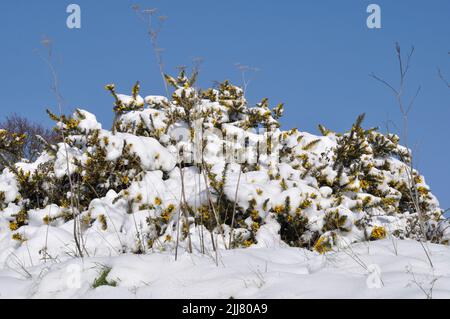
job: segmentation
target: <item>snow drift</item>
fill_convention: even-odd
[[[249,247],[299,247],[317,255],[343,249],[353,243],[381,240],[385,238],[412,239],[447,244],[450,234],[438,203],[421,175],[410,167],[410,151],[400,145],[398,136],[362,128],[363,116],[359,117],[349,132],[339,134],[320,126],[322,137],[294,129],[286,131],[280,129],[279,119],[283,114],[283,104],[270,108],[266,98],[254,106],[249,106],[241,88],[225,82],[213,89],[201,90],[194,88],[195,76],[189,78],[182,72],[177,78],[165,76],[174,89],[172,98],[156,96],[140,97],[137,83],[130,96],[117,94],[114,85],[107,86],[115,101],[115,119],[111,130],[105,130],[92,113],[79,109],[70,117],[49,113],[64,141],[55,145],[47,144],[46,149],[35,162],[8,163],[6,156],[1,157],[5,168],[0,176],[0,269],[18,260],[25,269],[50,262],[66,260],[80,255],[93,258],[134,254],[181,251],[215,255],[218,262],[217,251]],[[0,151],[9,152],[20,140],[5,131],[0,131]]]

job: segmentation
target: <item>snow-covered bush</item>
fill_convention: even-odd
[[[20,160],[23,154],[22,150],[26,139],[26,135],[8,131],[8,130],[0,128],[0,169],[10,166],[12,162]]]
[[[278,120],[283,114],[282,103],[271,109],[266,98],[253,107],[248,105],[242,89],[227,82],[206,90],[195,89],[196,74],[188,78],[183,70],[177,78],[166,76],[166,80],[174,89],[172,97],[153,96],[141,97],[139,82],[134,86],[130,96],[116,93],[114,84],[105,87],[113,95],[115,116],[112,131],[104,129],[92,113],[78,109],[70,118],[49,113],[64,141],[55,145],[47,144],[46,149],[34,163],[18,162],[4,170],[0,177],[0,227],[8,225],[10,236],[20,245],[47,226],[70,233],[75,219],[79,221],[83,248],[89,254],[104,254],[128,251],[142,253],[152,249],[167,249],[179,244],[190,246],[207,242],[216,247],[244,247],[263,244],[268,235],[276,236],[289,245],[310,248],[322,253],[352,242],[381,239],[391,235],[401,238],[420,238],[424,235],[430,240],[447,243],[449,234],[442,229],[442,211],[422,176],[410,167],[409,151],[399,144],[399,138],[392,134],[383,135],[375,129],[362,129],[363,116],[359,116],[349,132],[338,134],[320,126],[323,137],[296,130],[282,131]],[[21,139],[0,130],[0,147],[12,149]]]

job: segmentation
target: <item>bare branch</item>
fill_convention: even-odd
[[[426,226],[425,223],[426,217],[421,208],[419,194],[414,175],[415,172],[412,152],[408,146],[408,138],[409,114],[422,88],[419,86],[406,108],[403,95],[404,91],[404,85],[406,77],[411,65],[411,60],[414,53],[414,46],[412,46],[410,51],[407,56],[406,61],[406,65],[404,64],[400,46],[397,41],[395,44],[395,49],[399,67],[399,77],[400,81],[398,89],[396,88],[388,82],[372,73],[371,77],[387,86],[391,90],[393,91],[399,108],[402,115],[403,125],[402,132],[403,141],[408,153],[406,157],[400,155],[401,161],[405,164],[408,183],[408,193],[415,211],[417,213],[421,232],[419,240],[426,255],[432,269],[433,265],[429,251],[424,242],[427,238]]]
[[[70,167],[69,158],[67,144],[65,143],[66,137],[62,129],[61,132],[61,137],[63,142],[67,166],[66,173],[68,177],[70,188],[70,192],[71,194],[70,199],[71,203],[70,205],[72,216],[74,222],[73,229],[73,233],[75,244],[79,255],[82,259],[84,256],[82,246],[82,237],[79,225],[77,212],[78,211],[78,214],[80,210],[77,204],[79,204],[79,200],[75,196],[75,185],[70,172],[69,165]],[[56,99],[60,115],[61,117],[63,114],[63,104],[64,100],[59,88],[59,81],[57,73],[52,60],[52,41],[45,37],[41,44],[48,50],[48,54],[46,58],[40,55],[38,50],[37,52],[38,56],[46,63],[51,73],[53,82],[52,91]],[[77,211],[75,210],[75,205],[77,207]]]
[[[373,73],[372,72],[369,76],[380,82],[385,85],[392,90],[395,96],[398,96],[399,94],[395,88],[393,86],[383,79],[379,77]]]
[[[411,100],[406,111],[406,115],[407,113],[408,115],[411,110],[413,105],[414,105],[415,101],[421,90],[421,86],[419,86],[415,94]]]
[[[147,33],[149,36],[150,40],[153,50],[163,83],[166,95],[166,97],[169,97],[169,93],[168,88],[166,81],[164,77],[164,64],[163,60],[162,53],[165,49],[160,48],[158,44],[158,36],[162,29],[164,23],[168,18],[168,16],[157,16],[158,23],[155,27],[153,18],[157,11],[157,8],[147,8],[141,10],[140,6],[135,4],[131,8],[136,14],[139,19],[146,25]]]
[[[439,67],[438,69],[438,75],[441,80],[445,83],[448,88],[450,88],[450,81],[449,83],[443,75]]]
[[[260,71],[259,68],[251,67],[247,65],[243,65],[240,63],[235,63],[236,68],[241,72],[242,84],[243,92],[244,90],[244,96],[247,91],[247,89],[251,81],[251,79],[248,79],[246,76],[247,73],[252,72],[254,73]]]

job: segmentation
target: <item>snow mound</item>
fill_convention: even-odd
[[[117,94],[114,85],[105,86],[114,98],[114,122],[111,130],[105,129],[90,112],[79,109],[71,116],[49,114],[64,140],[56,145],[49,145],[35,162],[8,163],[0,176],[0,269],[6,273],[13,266],[34,274],[45,265],[52,264],[50,273],[41,279],[47,283],[32,292],[33,296],[96,296],[87,283],[92,281],[96,273],[87,270],[82,289],[67,291],[60,287],[63,268],[78,261],[73,257],[85,257],[86,263],[105,262],[112,267],[108,276],[122,277],[115,289],[102,287],[103,294],[128,296],[132,284],[155,280],[179,269],[190,269],[187,273],[203,275],[194,286],[220,285],[224,291],[217,297],[304,297],[320,275],[334,283],[327,293],[318,287],[322,296],[333,296],[338,286],[361,290],[362,282],[350,280],[362,275],[356,270],[350,275],[321,266],[345,257],[344,252],[354,245],[362,254],[361,247],[375,247],[375,262],[390,267],[382,252],[389,240],[414,239],[429,243],[449,244],[450,229],[437,200],[418,171],[410,167],[411,151],[399,144],[398,136],[362,128],[364,116],[359,116],[348,133],[336,133],[320,125],[321,136],[293,129],[281,130],[279,122],[284,110],[282,103],[270,108],[267,98],[251,107],[246,100],[242,89],[226,81],[215,88],[200,90],[194,87],[195,75],[188,78],[183,70],[177,78],[165,76],[174,91],[171,98],[150,95],[143,98],[139,95],[139,84],[134,85],[131,95]],[[272,264],[267,280],[262,280],[260,270],[240,274],[232,265],[239,260],[254,264],[260,259]],[[141,287],[138,296],[204,296],[199,290],[178,290],[169,285],[158,292]],[[0,152],[10,151],[24,140],[0,131]],[[220,259],[232,268],[210,270],[210,259]],[[154,262],[168,269],[142,274],[138,272]],[[192,256],[182,255],[179,263],[167,263],[177,250],[191,252]],[[128,275],[120,266],[141,258],[145,264],[137,263]],[[413,241],[405,241],[405,250],[417,256]],[[296,275],[306,282],[305,288],[294,285]],[[29,285],[8,277],[5,284]],[[200,265],[198,271],[187,264],[193,259]],[[387,295],[398,292],[399,286],[394,283]],[[242,283],[252,288],[239,293]],[[447,252],[446,247],[430,245],[437,250]],[[353,296],[353,290],[344,291],[343,296]],[[19,287],[10,292],[23,296]]]
[[[11,267],[0,271],[0,298],[174,298],[193,299],[214,298],[227,299],[231,297],[238,299],[293,298],[307,299],[312,298],[450,298],[450,248],[439,245],[429,245],[434,268],[430,267],[420,243],[411,240],[399,241],[382,240],[376,242],[356,244],[344,250],[340,250],[323,256],[305,249],[289,248],[256,248],[221,251],[218,266],[211,255],[181,253],[176,262],[173,254],[166,252],[157,252],[143,256],[131,255],[90,258],[60,262],[50,261],[44,265],[27,268],[27,274]],[[107,270],[106,283],[93,289],[97,278]]]

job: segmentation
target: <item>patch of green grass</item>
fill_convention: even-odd
[[[109,286],[116,287],[117,285],[117,281],[113,280],[108,281],[107,278],[112,269],[111,267],[104,266],[101,271],[99,277],[95,279],[93,284],[92,287],[93,289],[97,288],[101,286]]]

